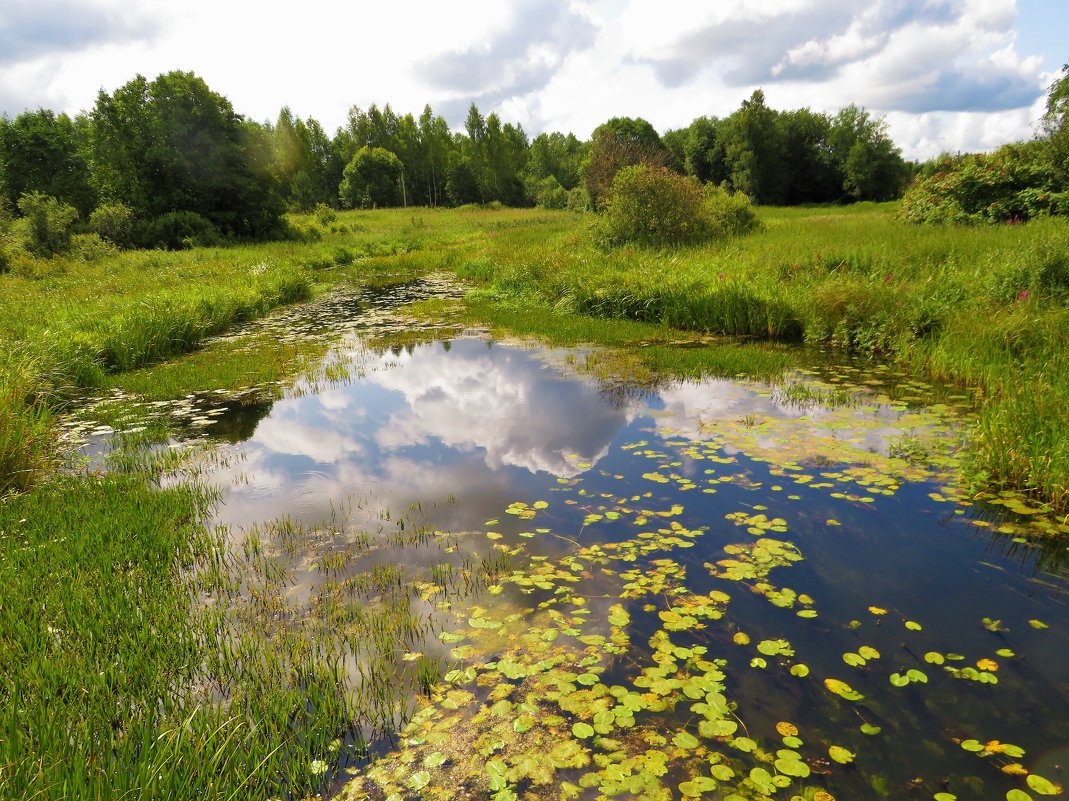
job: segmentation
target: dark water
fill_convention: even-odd
[[[358,643],[340,656],[347,690],[397,667],[400,698],[385,698],[371,729],[397,729],[416,709],[419,686],[431,702],[398,740],[387,736],[367,770],[374,795],[417,794],[425,785],[548,798],[573,781],[580,797],[642,795],[619,776],[640,776],[650,797],[753,798],[957,798],[1022,800],[1050,789],[1027,772],[1061,785],[1069,767],[1069,527],[1010,497],[971,502],[960,481],[960,457],[970,423],[966,398],[907,379],[880,365],[817,363],[774,387],[744,380],[660,381],[638,385],[625,376],[594,379],[581,370],[587,352],[491,341],[479,332],[453,332],[397,315],[397,304],[456,292],[455,287],[425,281],[399,287],[343,293],[249,326],[285,337],[328,337],[335,345],[312,375],[283,390],[200,396],[151,407],[177,421],[182,440],[214,440],[216,457],[202,470],[223,495],[215,513],[246,560],[242,588],[259,587],[266,618],[240,608],[246,628],[313,619],[343,583],[380,570],[359,592],[410,604],[415,624],[393,646],[392,633],[369,650]],[[716,683],[738,732],[675,740],[680,733],[699,735],[703,701],[692,685],[650,690],[650,679],[690,676]],[[567,699],[606,691],[642,696],[638,709],[592,737],[581,728],[596,718]],[[369,722],[355,719],[343,745],[308,757],[327,766],[323,789],[338,790]],[[584,768],[570,757],[523,776],[523,765],[563,743],[596,758]],[[107,450],[111,428],[78,422],[90,460]],[[712,788],[686,783],[718,761],[735,772]],[[624,755],[666,753],[666,770],[645,774]],[[434,691],[415,672],[422,664],[450,682]],[[488,759],[512,769],[507,785],[494,786]],[[806,772],[776,760],[785,747],[805,761]],[[427,732],[431,723],[449,728],[452,751]],[[487,717],[491,703],[515,700],[513,712]],[[754,770],[776,775],[785,767],[780,789],[768,786]],[[835,694],[837,680],[865,697],[853,701]],[[831,758],[832,745],[856,755],[845,765]],[[783,740],[783,723],[798,728],[800,741]],[[250,557],[249,536],[268,542]],[[301,630],[321,632],[334,614]],[[715,611],[689,613],[712,598]]]
[[[968,421],[956,410],[895,402],[873,390],[838,408],[788,403],[760,384],[715,380],[612,391],[575,371],[573,354],[470,337],[379,351],[357,339],[330,357],[349,374],[301,386],[248,427],[214,423],[228,440],[236,429],[249,436],[233,447],[234,459],[212,477],[226,489],[218,520],[236,527],[283,517],[311,526],[335,518],[342,507],[368,510],[355,527],[386,511],[420,507],[437,530],[469,537],[472,549],[524,545],[512,567],[533,555],[553,559],[600,542],[622,542],[651,527],[642,511],[678,509],[669,519],[697,534],[694,547],[670,554],[686,571],[685,587],[692,593],[727,592],[732,599],[722,620],[672,636],[726,660],[723,671],[736,714],[770,753],[777,748],[775,722],[792,721],[801,731],[813,775],[781,797],[825,787],[839,798],[926,798],[941,790],[965,798],[999,798],[1026,783],[1000,769],[1012,763],[1061,783],[1069,766],[1069,625],[1065,543],[1033,537],[1022,516],[954,501],[956,458]],[[769,570],[767,581],[811,598],[817,617],[798,617],[805,604],[777,605],[755,583],[712,574],[728,546],[750,547],[765,536],[795,545],[803,559]],[[659,626],[658,615],[643,602],[625,600],[636,654]],[[1017,745],[1025,756],[968,752],[958,743],[971,738]],[[956,677],[924,654],[961,655],[943,665],[985,670],[998,684]],[[766,666],[753,665],[756,643],[787,639],[794,655],[765,657]],[[783,531],[753,529],[725,516],[738,513],[781,519]],[[838,678],[866,696],[860,704],[838,699],[821,682]],[[842,745],[857,755],[848,767],[828,761],[827,744]],[[864,645],[881,655],[860,668],[842,659]],[[928,681],[894,687],[889,676],[921,669]],[[628,669],[617,661],[607,665],[603,682],[624,681]],[[905,442],[921,448],[911,461],[890,458]],[[619,584],[605,578],[602,594],[619,601]],[[506,512],[517,501],[533,511],[530,518]],[[804,680],[786,672],[795,663],[810,669]],[[672,721],[687,726],[686,707],[677,705]],[[739,786],[736,797],[763,797],[753,787]],[[875,737],[858,732],[862,722],[882,727]],[[518,600],[511,587],[498,598],[501,605]],[[746,646],[731,641],[737,630],[750,636]],[[492,609],[496,599],[485,595],[479,603]]]

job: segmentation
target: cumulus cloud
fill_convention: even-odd
[[[589,17],[572,7],[564,0],[520,0],[513,8],[509,22],[481,43],[464,49],[437,54],[417,66],[416,74],[435,89],[458,95],[438,105],[448,119],[460,119],[471,102],[494,107],[510,98],[525,96],[545,88],[570,53],[589,48],[594,44],[598,29]]]
[[[331,503],[356,495],[393,509],[454,495],[466,501],[465,510],[454,510],[443,525],[469,527],[485,519],[487,509],[500,509],[519,496],[519,487],[533,475],[571,477],[588,470],[606,454],[614,437],[629,420],[629,410],[607,403],[588,382],[566,377],[536,354],[505,346],[488,347],[485,341],[470,339],[455,341],[447,356],[437,345],[367,360],[365,375],[357,382],[278,402],[250,439],[236,450],[243,458],[222,468],[212,479],[228,489],[219,515],[221,521],[261,520],[284,514],[316,520]]]
[[[157,28],[147,17],[129,13],[121,13],[116,9],[81,0],[6,0],[0,20],[0,66],[8,67],[49,53],[78,51],[95,45],[150,37]]]
[[[747,87],[762,84],[829,84],[846,102],[855,102],[885,111],[997,111],[1027,107],[1042,93],[1040,58],[1018,58],[1013,49],[1015,4],[1008,0],[881,0],[867,7],[845,0],[807,0],[789,5],[736,3],[699,25],[695,30],[645,52],[640,44],[629,57],[633,62],[649,65],[663,85],[670,88],[685,86],[715,71],[727,86]]]

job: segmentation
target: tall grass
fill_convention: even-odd
[[[41,395],[40,369],[34,359],[17,346],[0,351],[0,496],[10,490],[20,491],[26,489],[40,473],[51,465],[55,451],[54,410]]]
[[[513,231],[469,252],[457,273],[492,287],[500,295],[569,312],[658,323],[682,329],[784,341],[800,341],[888,358],[909,364],[920,372],[987,390],[972,448],[975,475],[984,482],[1026,490],[1064,509],[1069,508],[1069,423],[1066,418],[1069,372],[1064,369],[1069,293],[1069,222],[1056,218],[996,227],[910,226],[895,219],[895,204],[860,204],[849,208],[762,209],[763,232],[706,246],[656,251],[633,248],[599,251],[587,232],[573,226]]]

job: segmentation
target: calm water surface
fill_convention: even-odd
[[[209,477],[225,490],[217,520],[238,529],[284,517],[311,528],[343,519],[329,547],[343,550],[357,530],[374,532],[374,522],[412,509],[468,554],[507,554],[511,575],[480,595],[439,611],[424,650],[441,657],[443,671],[459,666],[492,673],[506,652],[522,662],[525,632],[558,626],[556,670],[584,657],[597,682],[661,698],[605,732],[622,741],[647,729],[699,733],[701,696],[680,686],[653,693],[643,675],[658,664],[656,638],[671,637],[679,677],[704,674],[734,706],[728,719],[744,726],[730,734],[678,740],[670,767],[672,791],[695,775],[694,754],[732,765],[735,776],[706,791],[709,798],[765,798],[764,770],[773,775],[777,748],[794,750],[810,768],[776,796],[814,798],[821,788],[840,798],[929,798],[942,791],[961,798],[1002,799],[1013,788],[1040,797],[1010,765],[1061,784],[1069,767],[1069,624],[1065,545],[1032,537],[1023,514],[966,504],[956,488],[955,469],[968,419],[952,405],[923,406],[921,387],[890,397],[887,372],[865,376],[824,367],[795,379],[822,388],[848,384],[850,404],[798,403],[759,383],[726,380],[666,381],[650,388],[595,381],[575,368],[581,353],[466,337],[381,350],[357,335],[328,357],[338,367],[235,423],[236,410],[210,424],[232,441],[227,462]],[[521,689],[558,688],[570,682],[544,666],[504,678]],[[551,563],[582,580],[530,587],[530,571]],[[731,596],[715,613],[677,621],[695,597]],[[654,591],[627,590],[627,570],[650,576],[666,570],[668,583]],[[469,684],[468,718],[485,709],[491,680]],[[486,641],[476,621],[497,615],[512,639]],[[629,641],[615,652],[577,639],[607,637],[615,626]],[[390,550],[390,559],[427,564],[428,550]],[[552,782],[579,781],[589,768],[560,765]],[[646,543],[625,560],[594,545]],[[845,765],[830,757],[829,746],[843,747],[857,758]],[[782,722],[799,728],[800,743],[782,743]],[[565,740],[580,711],[545,737]],[[573,728],[575,741],[596,752],[599,740]],[[865,697],[854,701],[835,693],[836,679]],[[305,569],[294,579],[315,588],[315,570]],[[566,615],[583,605],[589,611],[571,626]],[[849,664],[864,645],[879,655]],[[744,731],[759,745],[753,752],[738,738]],[[689,548],[664,541],[682,531]],[[500,757],[509,766],[516,761],[507,744]],[[474,649],[450,655],[455,641]],[[990,748],[969,751],[970,739]]]

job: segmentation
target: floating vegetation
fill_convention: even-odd
[[[628,382],[625,375],[591,380],[586,351],[544,351],[467,337],[435,342],[444,319],[411,332],[404,315],[366,294],[336,299],[322,326],[284,326],[332,343],[298,378],[164,399],[116,393],[70,431],[102,447],[117,436],[146,443],[227,441],[199,471],[221,494],[209,543],[176,572],[184,603],[167,620],[179,629],[194,620],[192,644],[154,687],[179,688],[157,720],[143,698],[133,722],[99,704],[67,761],[80,765],[103,752],[84,747],[116,720],[124,720],[107,770],[134,764],[120,790],[149,795],[159,765],[174,762],[164,792],[192,775],[201,796],[296,799],[318,794],[355,799],[698,798],[823,801],[897,797],[1029,799],[1062,792],[1069,735],[1063,594],[1066,525],[1040,505],[1009,493],[973,497],[960,480],[959,451],[969,424],[968,400],[865,364],[784,372],[789,391],[746,380]],[[14,769],[21,787],[53,787],[66,772],[50,763],[34,785],[33,761],[8,740],[0,762],[0,790]],[[16,506],[1,516],[5,564],[28,563]],[[141,464],[129,455],[111,463],[116,483]],[[51,624],[44,643],[65,643],[70,628]],[[105,770],[81,782],[87,796],[98,795]],[[139,750],[126,731],[157,745]]]
[[[661,426],[652,437],[619,446],[639,466],[600,472],[558,481],[564,504],[515,500],[502,510],[521,524],[550,512],[553,522],[510,539],[496,517],[494,548],[506,549],[521,566],[498,578],[490,601],[439,607],[454,666],[401,733],[397,750],[372,762],[342,792],[344,798],[599,798],[846,799],[926,790],[929,797],[1033,797],[1024,793],[1061,793],[1062,768],[1029,758],[1025,749],[996,740],[962,739],[953,733],[977,725],[967,684],[999,686],[1000,658],[1017,653],[1007,647],[972,656],[928,650],[930,626],[895,608],[873,604],[829,612],[812,594],[782,584],[808,562],[804,550],[791,536],[796,521],[805,521],[805,506],[790,511],[785,486],[792,485],[814,502],[861,510],[916,487],[940,486],[939,494],[966,512],[970,505],[954,485],[955,441],[944,419],[923,410],[896,409],[895,427],[924,442],[926,460],[903,458],[891,445],[896,434],[877,420],[874,439],[855,414],[824,409],[819,421],[765,417],[734,426],[707,419],[690,435]],[[702,486],[741,493],[782,493],[783,512],[755,502],[695,527],[684,492]],[[828,657],[827,643],[852,641],[854,647],[839,651],[839,673]],[[762,597],[779,615],[755,614],[746,597]],[[957,754],[995,758],[986,774]],[[1006,694],[1028,696],[1025,676],[1018,673]],[[536,547],[540,539],[554,542],[553,557]],[[424,587],[424,600],[434,602],[434,588]]]

